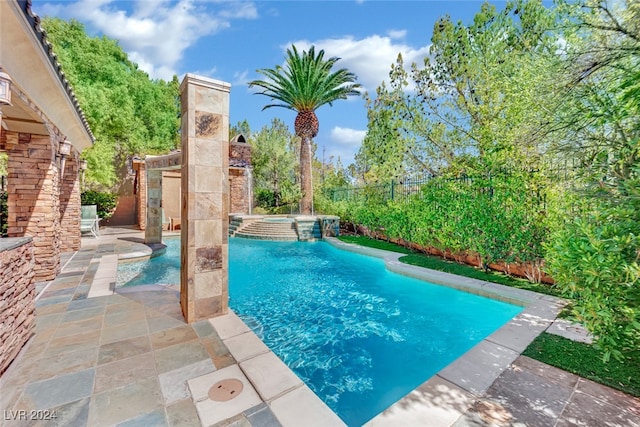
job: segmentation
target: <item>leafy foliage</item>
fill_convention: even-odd
[[[116,193],[93,191],[86,191],[81,194],[81,205],[97,205],[97,213],[99,218],[104,219],[109,219],[115,211],[117,203],[118,197]]]
[[[605,359],[613,356],[620,360],[628,350],[640,348],[640,189],[640,100],[637,78],[640,74],[640,5],[636,2],[586,1],[579,10],[569,3],[570,30],[566,56],[572,62],[567,73],[572,92],[558,119],[564,126],[563,138],[556,144],[556,149],[579,160],[581,166],[574,197],[578,197],[579,210],[565,206],[570,215],[561,216],[546,248],[549,269],[567,295],[575,299],[572,312],[595,336]]]
[[[96,139],[94,146],[83,153],[88,165],[86,176],[87,184],[98,189],[111,189],[119,183],[118,172],[123,169],[127,158],[131,156],[166,152],[178,146],[179,111],[178,99],[179,93],[177,76],[170,83],[159,80],[151,81],[148,75],[131,62],[116,41],[105,37],[88,37],[82,24],[74,20],[66,22],[57,18],[45,18],[42,23],[68,78],[72,85]]]
[[[300,192],[295,173],[296,160],[295,155],[295,147],[298,142],[298,138],[291,134],[285,124],[278,119],[274,119],[270,126],[265,126],[259,131],[253,134],[248,140],[252,148],[252,161],[254,181],[254,189],[257,205],[264,208],[278,208],[284,205],[291,205],[299,200]]]
[[[505,168],[535,169],[539,167],[542,155],[539,148],[545,144],[552,128],[550,118],[562,98],[558,89],[561,82],[555,77],[561,64],[556,53],[557,45],[549,30],[553,27],[554,14],[538,1],[512,1],[501,12],[486,2],[470,25],[452,22],[449,17],[443,17],[434,26],[430,55],[422,65],[412,64],[409,73],[400,55],[391,69],[389,87],[383,83],[377,90],[375,100],[368,99],[368,129],[366,138],[356,158],[357,174],[367,182],[385,181],[406,176],[476,174],[494,173]]]
[[[347,202],[347,219],[366,226],[372,230],[383,230],[385,235],[391,238],[401,238],[422,245],[453,253],[467,251],[478,254],[486,264],[500,260],[507,261],[539,261],[543,256],[542,242],[547,233],[547,224],[535,190],[528,185],[531,179],[528,175],[513,174],[493,177],[457,178],[435,178],[427,182],[418,193],[405,199],[391,200],[376,187],[365,188],[364,194]]]

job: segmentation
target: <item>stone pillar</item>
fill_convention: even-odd
[[[189,323],[228,313],[228,226],[227,222],[229,209],[228,159],[229,147],[228,135],[229,129],[229,99],[230,85],[227,83],[187,73],[181,85],[182,141],[182,176],[181,273],[181,307],[185,318]]]
[[[77,153],[73,153],[65,159],[65,169],[61,178],[60,195],[60,200],[61,252],[65,252],[76,251],[80,249],[81,242],[80,223],[81,214],[80,179]]]
[[[142,230],[146,230],[147,206],[147,178],[145,164],[143,161],[135,161],[134,165],[137,169],[137,178],[138,180],[136,188],[133,190],[136,192],[137,214],[138,227]]]
[[[162,239],[162,170],[156,170],[146,169],[147,195],[147,209],[145,235],[145,244],[161,243]]]
[[[24,133],[18,133],[18,143],[8,150],[8,163],[7,167],[8,177],[8,237],[32,236],[33,240],[34,268],[34,281],[52,281],[60,270],[60,205],[58,180],[59,176],[56,155],[58,144],[54,137]],[[13,132],[7,132],[7,139],[13,138]]]

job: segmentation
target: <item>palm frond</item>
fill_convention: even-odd
[[[264,76],[266,80],[254,80],[249,83],[249,87],[258,87],[264,89],[255,93],[267,96],[280,103],[267,104],[263,109],[274,107],[281,107],[298,111],[314,111],[319,107],[325,104],[331,105],[333,101],[361,94],[358,90],[362,86],[356,82],[356,75],[343,68],[334,72],[330,71],[341,58],[333,57],[326,59],[324,50],[319,50],[316,55],[315,47],[311,46],[308,51],[303,51],[301,55],[296,47],[292,45],[291,49],[287,49],[285,67],[277,66],[272,69],[260,69],[256,71]]]

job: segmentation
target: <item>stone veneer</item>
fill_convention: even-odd
[[[137,180],[134,187],[134,191],[136,195],[137,213],[137,222],[140,229],[145,230],[146,229],[147,201],[147,180],[146,169],[144,160],[134,160],[134,168],[136,171],[136,178]]]
[[[34,333],[35,325],[35,286],[33,281],[34,273],[33,269],[34,263],[34,246],[31,238],[6,238],[0,240],[0,344],[0,375],[3,373]]]
[[[244,168],[230,168],[229,171],[230,199],[230,212],[234,214],[249,214],[249,203],[250,199],[247,191],[248,185],[248,177]]]
[[[230,200],[230,212],[234,214],[251,214],[250,205],[252,201],[252,195],[249,190],[249,179],[252,179],[248,169],[251,167],[251,146],[247,143],[242,135],[237,135],[229,145],[229,161],[230,165],[229,170]]]
[[[18,144],[7,150],[8,156],[7,172],[8,178],[7,186],[8,194],[8,237],[32,236],[34,252],[34,281],[45,281],[54,279],[60,269],[61,236],[63,235],[60,225],[60,200],[59,173],[55,154],[58,149],[58,142],[55,136],[18,133]],[[9,139],[15,132],[6,132]]]
[[[148,167],[146,171],[147,179],[147,213],[145,233],[145,243],[150,244],[161,243],[162,237],[162,170],[152,169]]]
[[[60,239],[60,248],[61,252],[70,252],[79,250],[81,243],[80,221],[81,215],[81,203],[80,178],[77,158],[72,154],[67,157],[63,177],[61,181],[60,192],[60,226],[61,230]]]
[[[181,185],[182,204],[181,225],[181,306],[184,317],[189,323],[228,313],[228,239],[229,187],[228,179],[229,157],[229,100],[230,84],[187,73],[180,87],[181,95],[182,180]]]

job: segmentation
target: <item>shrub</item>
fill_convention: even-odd
[[[112,216],[116,208],[118,197],[117,193],[92,191],[86,191],[81,194],[81,205],[97,205],[97,213],[100,218],[107,219]]]
[[[554,230],[546,247],[547,268],[565,295],[574,300],[573,313],[596,337],[596,346],[604,351],[605,361],[611,356],[621,360],[625,351],[640,348],[640,270],[638,249],[640,245],[640,208],[638,201],[630,198],[625,202],[616,204],[604,202],[595,202],[589,211],[562,223]]]

